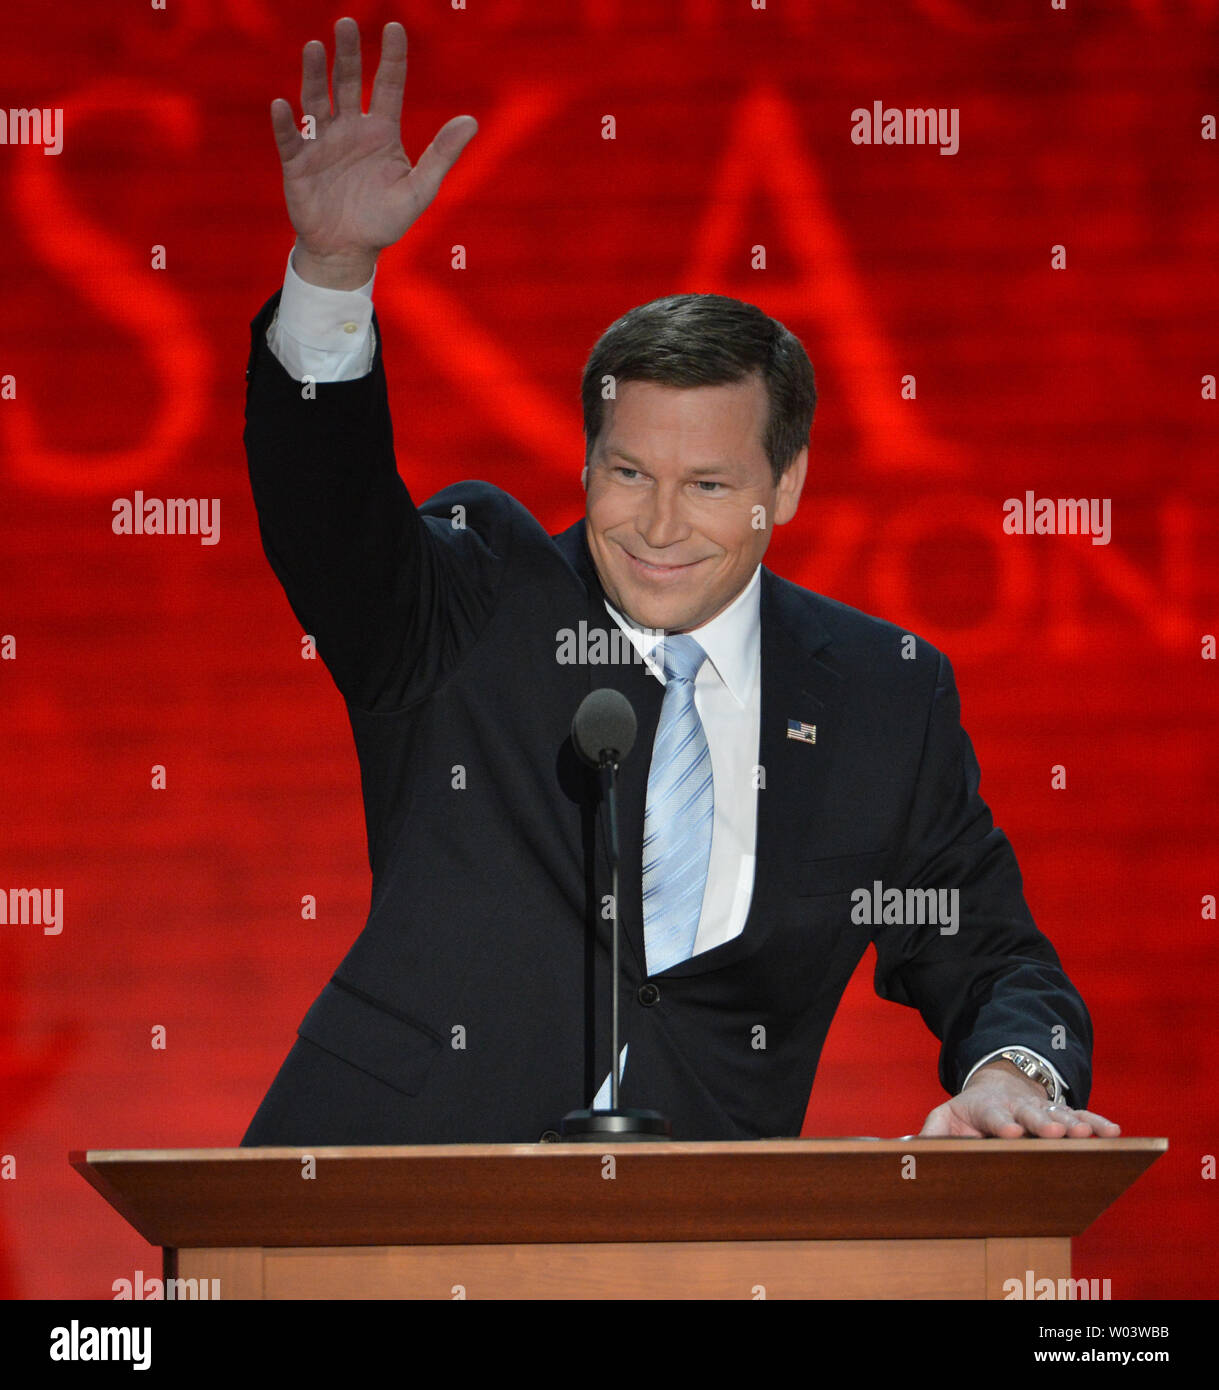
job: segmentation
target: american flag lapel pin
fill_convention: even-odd
[[[789,718],[787,722],[787,738],[812,744],[816,744],[816,726]]]

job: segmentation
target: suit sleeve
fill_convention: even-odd
[[[281,297],[277,292],[252,322],[244,439],[263,549],[304,631],[310,633],[340,692],[354,708],[382,712],[407,706],[432,691],[488,621],[504,566],[499,538],[467,525],[455,526],[450,515],[424,515],[416,507],[397,471],[379,331],[371,371],[354,380],[304,386],[291,378],[266,344],[266,329]]]
[[[939,925],[883,925],[875,929],[875,987],[879,996],[917,1008],[941,1043],[939,1077],[948,1094],[957,1094],[970,1068],[986,1054],[1019,1041],[1051,1060],[1069,1087],[1072,1105],[1086,1106],[1091,1084],[1092,1026],[1084,1001],[1068,978],[1050,941],[1037,929],[1024,899],[1021,875],[1012,847],[979,795],[980,771],[970,742],[960,723],[960,706],[950,664],[942,654],[895,887],[959,890],[956,933],[944,933]]]

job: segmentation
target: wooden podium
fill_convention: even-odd
[[[1004,1299],[1006,1281],[1069,1280],[1071,1242],[1168,1148],[1165,1138],[1054,1140],[1030,1139],[794,1140],[588,1144],[555,1143],[432,1146],[72,1152],[70,1162],[142,1236],[163,1248],[166,1279],[220,1281],[203,1287],[225,1299],[514,1298],[579,1299],[642,1298]]]

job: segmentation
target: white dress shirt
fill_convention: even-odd
[[[760,565],[742,591],[722,613],[690,633],[707,655],[695,677],[695,705],[707,739],[712,767],[714,809],[710,861],[693,954],[699,954],[738,936],[744,928],[751,901],[754,878],[757,810],[757,796],[754,780],[759,744],[760,710]],[[640,628],[606,601],[605,606],[662,685],[668,684],[662,667],[650,655],[661,638],[652,631]]]
[[[744,928],[752,897],[756,852],[757,792],[753,780],[759,745],[760,715],[760,566],[728,609],[692,633],[707,655],[695,680],[695,703],[707,738],[712,763],[714,803],[711,857],[694,949],[696,955],[737,937]],[[308,284],[296,274],[289,254],[280,304],[266,334],[270,349],[293,379],[334,383],[367,375],[375,353],[372,295],[375,274],[357,290],[334,290]],[[607,601],[605,607],[644,658],[652,674],[664,684],[664,671],[648,656],[658,639],[615,610]],[[1023,1042],[1012,1042],[980,1059],[967,1074],[962,1090],[978,1069],[1007,1049],[1019,1049],[1041,1062],[1055,1079],[1062,1094],[1069,1088],[1050,1062]],[[608,1075],[592,1104],[595,1109],[609,1108],[610,1082]],[[628,1048],[624,1045],[620,1056],[623,1071]]]

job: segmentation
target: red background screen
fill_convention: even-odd
[[[1075,1276],[1111,1279],[1114,1298],[1215,1294],[1215,1062],[1216,862],[1215,701],[1217,430],[1217,152],[1219,3],[1125,0],[1106,5],[939,0],[886,4],[607,0],[360,3],[368,88],[383,22],[401,18],[411,41],[403,140],[414,158],[451,114],[474,113],[482,128],[424,217],[380,264],[376,288],[402,473],[419,498],[463,477],[483,477],[518,495],[553,532],[581,514],[579,372],[598,333],[629,307],[664,294],[706,289],[756,302],[802,337],[820,390],[805,500],[766,560],[778,573],[927,636],[952,657],[988,803],[1017,850],[1031,907],[1087,1001],[1097,1030],[1092,1105],[1134,1135],[1168,1135],[1171,1151],[1076,1243]],[[63,109],[63,152],[0,144],[4,229],[0,382],[0,888],[61,887],[63,931],[0,925],[0,1149],[14,1175],[0,1181],[0,1295],[102,1297],[157,1257],[67,1165],[67,1150],[236,1145],[290,1044],[296,1025],[363,924],[369,894],[357,765],[343,706],[320,662],[301,660],[299,628],[260,550],[241,441],[248,320],[281,282],[290,242],[267,106],[276,95],[298,102],[300,48],[342,13],[313,0],[174,0],[168,8],[63,4],[4,8],[0,107]],[[935,1041],[916,1014],[874,997],[869,951],[834,1023],[809,1102],[807,1135],[906,1134],[940,1101]],[[1026,494],[1110,499],[1113,537],[1004,535],[1001,505]],[[144,494],[220,499],[220,537],[115,535],[113,501]],[[958,109],[960,149],[852,143],[852,110],[873,105]]]

